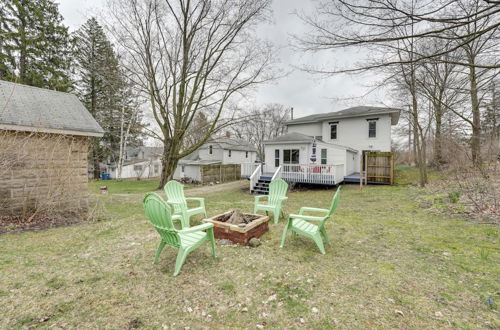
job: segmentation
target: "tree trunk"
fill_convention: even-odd
[[[159,185],[157,189],[162,189],[166,183],[172,179],[179,160],[172,157],[173,150],[171,150],[169,143],[164,143],[164,148],[163,157],[161,162],[162,166],[160,181]]]
[[[435,123],[434,146],[434,161],[435,165],[439,168],[443,164],[442,147],[442,115],[443,117],[441,104],[436,103],[434,104],[435,114]]]
[[[472,128],[471,147],[471,152],[473,164],[477,166],[481,164],[480,136],[481,132],[481,125],[480,108],[478,96],[477,83],[477,78],[474,65],[475,61],[474,57],[469,55],[468,60],[470,65],[469,68],[470,94],[473,120]]]
[[[95,142],[93,146],[92,147],[92,151],[93,167],[94,179],[99,179],[100,177],[100,164],[98,154],[97,145],[95,145],[99,142]]]

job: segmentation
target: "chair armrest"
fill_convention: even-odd
[[[188,228],[180,230],[181,233],[191,233],[206,230],[212,228],[213,228],[214,225],[211,223],[206,223],[204,224],[203,224]]]
[[[203,201],[204,203],[204,198],[198,197],[188,197],[184,199],[189,200],[193,200],[202,202]]]
[[[184,203],[177,201],[170,201],[170,200],[166,202],[169,204],[174,204],[181,205]]]
[[[259,196],[255,196],[255,202],[261,201],[259,200],[263,198],[267,198],[270,196],[266,195],[257,195]]]
[[[287,200],[289,198],[285,196],[283,197],[279,197],[279,199],[283,201],[283,200]]]
[[[325,214],[329,213],[329,210],[316,208],[306,207],[302,207],[299,212],[300,216],[301,215],[305,212],[312,212],[325,213]]]
[[[325,218],[325,216],[310,216],[299,214],[290,214],[289,217],[290,221],[294,219],[299,219],[313,221],[323,221]]]

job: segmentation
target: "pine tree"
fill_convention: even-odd
[[[3,0],[0,17],[0,25],[3,36],[0,46],[0,74],[2,79],[18,82],[34,86],[66,91],[71,90],[71,83],[69,77],[71,47],[68,29],[62,23],[63,19],[58,10],[58,5],[52,0]]]
[[[120,147],[121,131],[120,123],[124,114],[135,112],[138,105],[134,103],[134,95],[131,91],[130,84],[120,65],[119,59],[116,55],[112,46],[99,23],[95,18],[91,18],[74,33],[75,50],[74,54],[76,73],[76,92],[82,102],[106,132],[103,138],[93,140],[89,159],[93,165],[95,178],[100,176],[100,168],[99,164],[109,157],[112,162],[117,160]],[[130,141],[137,139],[142,131],[140,125],[134,125],[130,132]]]

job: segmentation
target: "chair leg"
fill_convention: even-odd
[[[289,219],[283,231],[282,238],[280,246],[280,248],[283,248],[285,243],[287,233],[290,228],[290,221]],[[293,229],[292,232],[293,234]]]
[[[323,241],[320,234],[318,232],[317,235],[314,236],[313,239],[318,247],[319,249],[322,254],[325,254],[325,250],[324,248]]]
[[[179,273],[183,264],[184,263],[188,253],[188,251],[182,248],[180,248],[178,252],[177,258],[176,261],[175,268],[173,276],[177,276]]]
[[[257,214],[258,208],[256,203],[254,206],[253,214]]]
[[[276,210],[276,208],[273,213],[274,217],[274,222],[276,225],[279,221],[281,210],[279,209]]]
[[[330,241],[325,228],[323,226],[322,229],[320,231],[326,243],[326,244],[330,245]]]
[[[215,241],[214,235],[214,231],[213,228],[209,228],[207,231],[208,238],[210,242],[212,255],[214,259],[216,258]]]
[[[166,244],[162,239],[159,244],[157,250],[154,260],[154,264],[157,264],[158,262],[159,257],[163,249]]]

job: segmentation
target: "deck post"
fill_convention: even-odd
[[[362,189],[362,185],[363,171],[363,154],[361,154],[360,161],[360,177],[359,181],[360,183],[360,189]]]
[[[365,185],[367,185],[367,181],[368,167],[368,153],[365,153],[365,170],[364,168],[365,176]]]

